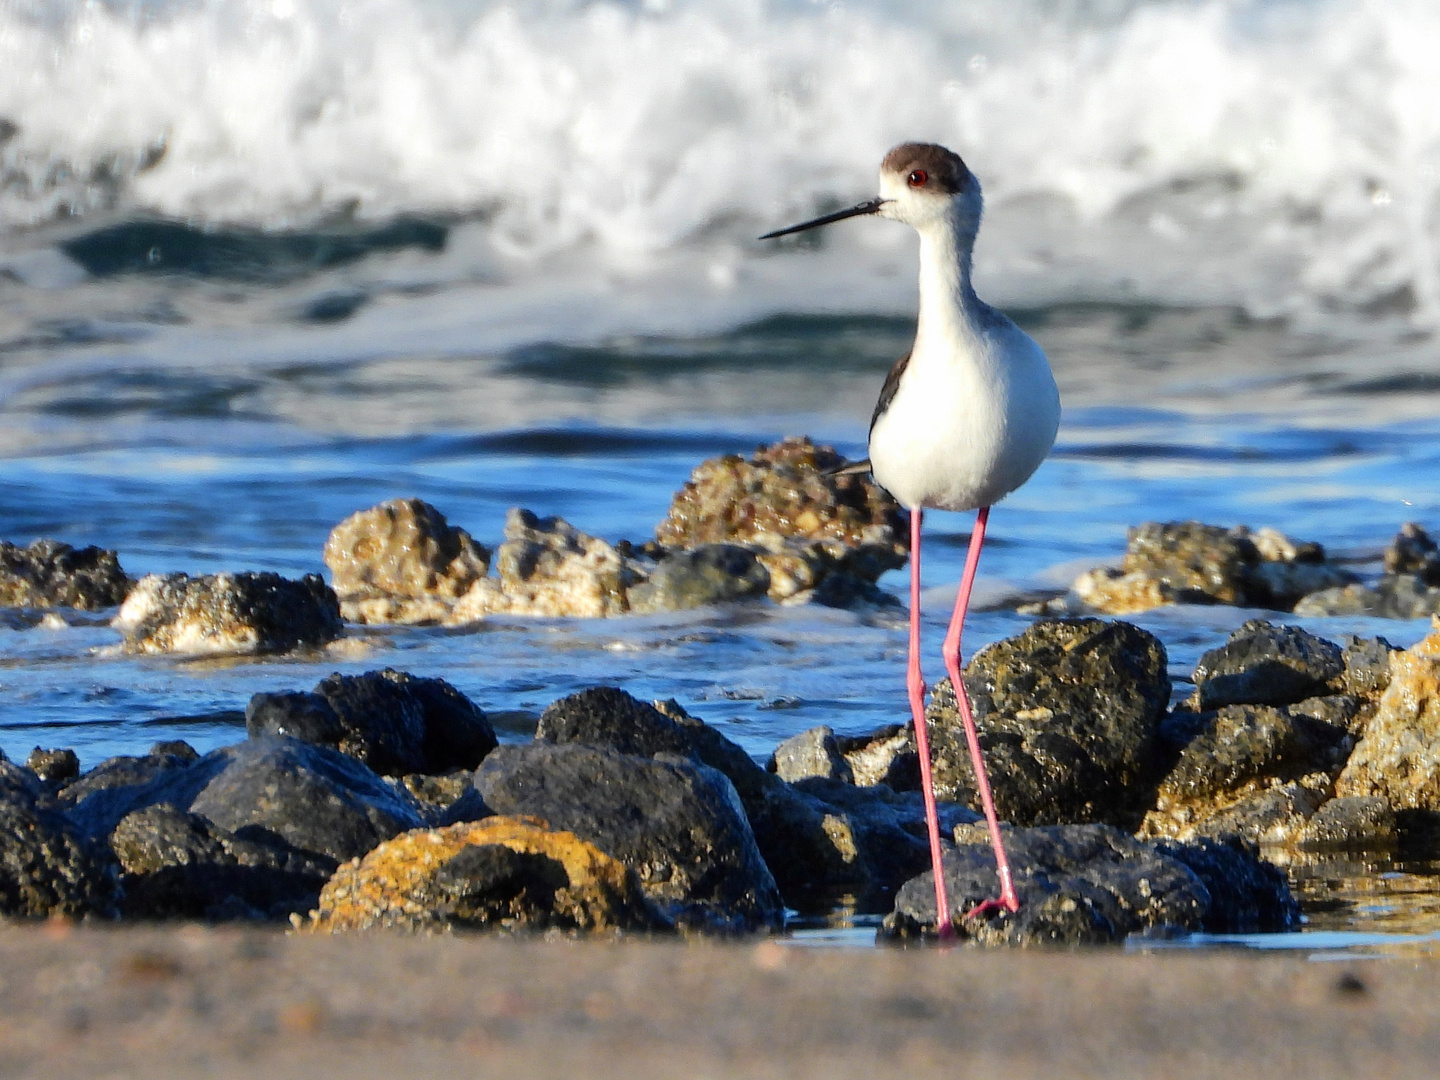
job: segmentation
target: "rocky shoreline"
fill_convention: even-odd
[[[86,768],[67,748],[36,748],[23,766],[0,758],[0,915],[32,919],[266,921],[329,934],[373,927],[578,935],[752,935],[783,929],[787,911],[820,912],[840,899],[884,917],[881,940],[930,937],[936,922],[913,736],[907,724],[846,737],[820,726],[782,741],[766,765],[673,701],[641,702],[617,687],[597,686],[551,703],[529,742],[501,744],[483,708],[445,681],[388,669],[323,678],[314,688],[255,694],[245,711],[247,740],[202,755],[178,740]],[[1358,856],[1434,840],[1440,816],[1440,630],[1407,651],[1378,638],[1332,642],[1301,629],[1254,618],[1199,660],[1186,691],[1173,688],[1165,646],[1149,631],[1109,616],[1175,603],[1227,604],[1306,614],[1361,611],[1405,617],[1440,608],[1440,547],[1410,523],[1383,554],[1379,577],[1272,530],[1225,529],[1189,522],[1134,528],[1122,566],[1086,572],[1067,594],[1034,605],[1032,626],[975,654],[965,673],[1024,902],[1020,912],[959,921],[961,936],[976,944],[1082,944],[1197,931],[1260,932],[1296,928],[1300,911],[1279,866],[1312,851]],[[836,474],[844,459],[803,439],[787,439],[752,455],[702,462],[647,542],[608,544],[560,520],[513,509],[501,544],[490,550],[421,500],[396,500],[356,513],[335,527],[323,551],[332,582],[262,573],[126,576],[115,553],[39,540],[28,548],[0,544],[0,602],[27,620],[54,609],[111,610],[126,652],[193,656],[324,650],[356,625],[466,625],[498,614],[600,618],[736,602],[893,607],[876,579],[906,561],[904,513],[868,478]],[[929,704],[946,851],[943,869],[959,916],[996,887],[951,687],[942,680]]]

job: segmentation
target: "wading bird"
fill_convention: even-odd
[[[920,235],[919,312],[912,352],[895,364],[884,383],[870,425],[868,463],[859,463],[910,512],[911,561],[908,690],[919,757],[936,893],[938,930],[942,939],[954,933],[942,866],[920,658],[921,525],[924,508],[978,512],[942,656],[958,705],[997,864],[1000,895],[977,906],[966,917],[999,907],[1013,912],[1019,908],[961,669],[960,652],[962,632],[991,506],[1026,482],[1049,453],[1058,430],[1060,397],[1044,352],[1016,323],[978,298],[971,284],[972,254],[982,214],[981,186],[958,155],[939,145],[908,143],[891,149],[880,165],[880,195],[852,207],[760,237],[770,239],[857,216],[874,215],[911,225]]]

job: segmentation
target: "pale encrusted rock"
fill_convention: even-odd
[[[321,646],[342,636],[343,626],[336,596],[318,575],[308,575],[296,582],[272,573],[245,573],[190,576],[185,574],[147,575],[133,588],[112,624],[123,632],[125,651],[140,653],[237,654],[286,652],[301,646]]]
[[[119,605],[133,584],[121,568],[115,552],[92,546],[81,549],[54,540],[40,539],[23,548],[8,542],[0,542],[0,607],[52,608],[63,607],[96,610]]]
[[[551,831],[536,818],[494,817],[437,829],[419,829],[396,836],[362,857],[340,866],[323,890],[307,927],[320,933],[383,927],[418,931],[460,928],[471,929],[601,931],[663,931],[669,927],[647,903],[633,870],[569,832]]]
[[[440,511],[420,499],[395,499],[351,515],[333,529],[324,547],[324,558],[346,618],[359,622],[442,622],[452,601],[465,593],[489,571],[489,552],[462,529],[450,525]]]
[[[1390,681],[1337,783],[1338,796],[1383,796],[1395,810],[1440,810],[1440,627],[1411,649],[1390,655]]]
[[[833,729],[827,726],[819,726],[790,737],[778,744],[767,767],[787,783],[809,778],[832,779],[853,784],[854,777],[848,762],[839,749]]]

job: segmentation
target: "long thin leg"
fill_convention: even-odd
[[[1014,912],[1020,908],[1019,900],[1014,889],[1011,871],[1000,832],[990,786],[960,666],[961,636],[988,521],[989,506],[979,510],[968,548],[966,563],[949,629],[942,648],[942,653],[959,709],[982,803],[996,857],[1000,891],[999,899],[987,900],[968,913],[967,918],[998,907]]]
[[[937,911],[937,929],[939,937],[944,940],[954,936],[942,863],[942,853],[937,809],[933,786],[928,731],[925,715],[925,687],[920,661],[920,560],[922,509],[911,510],[911,540],[910,549],[911,571],[909,660],[907,683],[921,773],[922,788],[932,860]]]

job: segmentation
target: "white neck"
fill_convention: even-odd
[[[975,339],[980,302],[971,283],[972,252],[975,236],[974,226],[962,221],[958,214],[948,214],[918,229],[920,238],[919,308],[915,349],[915,354],[953,355],[957,345]]]

